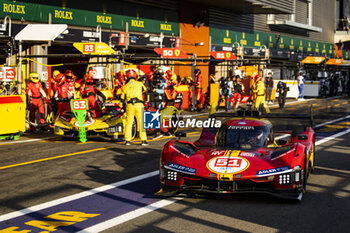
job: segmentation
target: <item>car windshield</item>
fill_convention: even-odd
[[[222,128],[218,134],[217,146],[221,146],[230,148],[235,149],[250,149],[264,146],[269,133],[269,130],[267,126],[226,126]]]

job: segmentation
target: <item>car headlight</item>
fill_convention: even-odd
[[[119,133],[123,132],[123,125],[122,123],[118,123],[116,126],[110,127],[108,129],[110,134],[111,133]]]
[[[172,181],[176,181],[177,179],[177,172],[175,171],[167,170],[167,180]]]
[[[291,183],[291,174],[289,173],[285,174],[283,174],[279,175],[279,183],[285,185],[287,185]]]
[[[293,172],[301,171],[301,167],[302,166],[298,165],[293,168]]]
[[[295,182],[299,182],[300,181],[301,173],[300,172],[296,172],[295,175],[295,179],[294,177]]]
[[[109,129],[108,127],[109,133],[116,133],[117,131],[117,127],[110,127]]]

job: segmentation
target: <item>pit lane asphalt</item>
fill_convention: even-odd
[[[318,168],[309,180],[309,192],[302,203],[289,203],[266,196],[261,197],[256,195],[240,196],[231,199],[219,198],[199,199],[187,198],[157,211],[111,229],[107,232],[165,231],[200,232],[214,231],[243,232],[342,232],[350,227],[345,219],[348,213],[350,187],[349,181],[349,148],[347,144],[349,136],[345,135],[340,138],[317,147],[318,160],[317,164]],[[143,147],[135,145],[128,147],[100,140],[82,144],[72,141],[66,141],[55,138],[46,140],[19,144],[0,144],[0,215],[97,187],[156,170],[158,166],[160,151],[163,145],[168,140],[158,140],[150,143],[149,147]],[[310,102],[315,104],[316,117],[317,124],[347,115],[349,111],[349,98],[318,100],[287,106],[284,111],[290,113],[306,113]],[[24,165],[19,164],[33,160],[33,163]],[[9,165],[19,165],[11,167],[5,167]],[[282,112],[276,109],[272,112]],[[197,137],[189,137],[193,140]]]

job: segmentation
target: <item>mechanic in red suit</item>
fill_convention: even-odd
[[[122,88],[125,84],[125,72],[123,71],[119,71],[117,74],[117,76],[114,81],[114,95],[116,99],[120,99],[120,97],[122,93]]]
[[[241,78],[238,74],[236,77],[236,82],[234,82],[234,92],[233,97],[234,103],[235,101],[234,108],[236,108],[237,109],[239,105],[243,95],[244,95],[244,86],[242,82]]]
[[[55,70],[54,69],[53,74],[51,81],[51,92],[49,96],[51,100],[54,96],[54,93],[55,95],[57,89],[56,84],[56,76],[61,73],[59,72],[61,71]]]
[[[58,103],[58,107],[57,114],[62,114],[67,111],[68,112],[72,111],[71,110],[70,105],[70,99],[74,98],[73,97],[70,92],[69,89],[70,86],[69,85],[64,74],[61,73],[57,75],[55,80],[56,82],[56,92],[54,96],[54,97]]]
[[[47,96],[40,82],[39,81],[39,77],[38,73],[30,73],[29,77],[31,81],[27,84],[26,91],[28,103],[28,107],[30,111],[30,120],[31,122],[35,122],[35,115],[38,110],[39,113],[40,124],[45,124],[45,116],[44,101],[47,101]],[[35,131],[35,127],[31,126],[31,131]]]
[[[153,88],[153,83],[154,73],[151,69],[151,71],[147,72],[146,76],[148,81],[147,84],[148,82],[148,88],[151,90],[153,90],[154,86]]]
[[[89,112],[91,113],[92,117],[97,118],[102,116],[102,110],[97,100],[97,99],[99,95],[102,99],[103,97],[103,103],[106,99],[105,97],[93,84],[93,77],[89,74],[87,74],[85,83],[86,82],[83,86],[81,90],[81,97],[88,100]]]
[[[196,69],[194,72],[196,84],[195,82],[195,89],[196,101],[197,109],[202,109],[204,103],[202,95],[203,84],[203,80],[201,75],[201,71],[200,69]]]
[[[165,90],[165,94],[168,100],[173,100],[176,96],[176,91],[178,83],[177,78],[178,77],[174,74],[173,74],[171,70],[167,70],[165,74],[165,76],[167,83],[167,88]]]
[[[71,70],[66,70],[65,72],[66,80],[69,86],[69,92],[73,99],[74,97],[75,99],[75,82],[76,78],[74,74]]]
[[[61,73],[59,72],[61,71],[55,70],[53,72],[53,75],[51,79],[51,90],[49,94],[48,92],[48,96],[50,100],[50,108],[49,113],[51,109],[51,113],[52,111],[55,116],[57,114],[58,106],[58,104],[55,98],[54,97],[57,90],[56,76]]]

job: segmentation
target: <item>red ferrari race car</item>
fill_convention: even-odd
[[[306,190],[306,184],[309,173],[315,168],[315,133],[311,126],[305,127],[302,132],[288,131],[283,131],[286,140],[281,139],[276,142],[272,125],[270,121],[264,118],[241,116],[232,118],[232,113],[229,119],[223,122],[220,128],[204,128],[199,139],[194,143],[181,140],[172,140],[165,144],[160,161],[160,179],[162,187],[158,194],[162,196],[169,196],[181,193],[189,194],[198,193],[229,193],[262,192],[286,198],[301,200]],[[295,119],[299,116],[288,116]],[[179,133],[178,136],[186,136]],[[221,115],[226,113],[217,113]],[[305,118],[305,115],[299,117]]]

